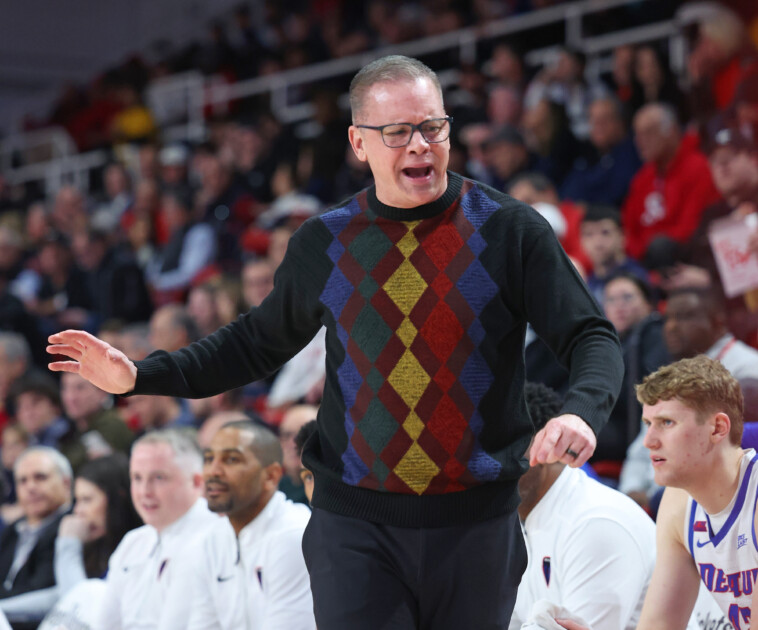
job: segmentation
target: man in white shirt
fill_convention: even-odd
[[[301,549],[302,535],[310,517],[310,510],[303,505],[290,502],[277,489],[282,473],[282,451],[277,437],[268,429],[249,421],[235,421],[221,428],[204,451],[204,468],[205,492],[210,510],[225,514],[186,556],[179,581],[173,585],[168,605],[168,624],[160,629],[224,630],[316,630],[309,579]]]
[[[636,626],[655,561],[655,525],[645,512],[630,498],[591,479],[584,471],[556,463],[533,466],[519,481],[520,505],[518,509],[522,522],[528,553],[528,565],[519,587],[510,629],[527,628],[537,630],[544,627],[534,621],[535,602],[548,600],[588,622],[594,630],[633,630]],[[556,392],[542,385],[526,383],[525,397],[536,430],[540,430],[561,406],[562,402]]]
[[[208,508],[202,493],[202,456],[193,439],[179,430],[166,430],[147,434],[135,442],[130,460],[131,495],[134,506],[146,525],[128,533],[111,556],[106,583],[106,591],[97,627],[103,630],[162,630],[167,627],[165,600],[167,591],[178,578],[178,559],[194,541],[219,520]]]

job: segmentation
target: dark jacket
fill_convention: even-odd
[[[37,542],[30,553],[26,561],[17,574],[10,588],[6,588],[5,581],[13,562],[16,546],[18,542],[18,534],[16,528],[17,521],[4,529],[0,535],[0,600],[25,593],[55,586],[54,563],[55,540],[57,536],[59,525],[65,513],[60,513],[42,529]]]

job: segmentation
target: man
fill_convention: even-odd
[[[301,467],[300,454],[296,450],[295,439],[301,427],[307,423],[316,419],[318,412],[318,406],[303,404],[290,407],[285,413],[279,428],[279,437],[283,455],[283,474],[278,488],[292,501],[303,503],[307,501],[300,475]]]
[[[603,294],[605,286],[609,279],[619,273],[632,273],[643,281],[647,281],[648,272],[636,261],[625,253],[625,238],[621,222],[621,217],[616,209],[608,206],[590,205],[581,221],[581,247],[592,265],[587,278],[587,285],[599,304],[603,305]]]
[[[134,507],[146,525],[127,533],[111,557],[98,628],[103,630],[164,629],[171,623],[168,609],[164,604],[167,594],[174,583],[182,577],[178,572],[177,565],[194,541],[219,520],[208,510],[206,501],[202,497],[202,459],[198,447],[191,438],[177,430],[167,430],[147,434],[135,442],[130,460],[131,496]]]
[[[17,460],[14,469],[14,476],[19,503],[24,515],[21,519],[5,528],[0,537],[0,608],[17,629],[34,628],[58,599],[53,566],[55,542],[60,521],[70,508],[72,480],[72,471],[67,459],[54,449],[46,446],[32,446],[22,453]]]
[[[564,608],[588,622],[593,630],[633,630],[636,626],[655,561],[655,526],[647,514],[628,497],[590,478],[584,472],[556,463],[532,466],[519,480],[520,505],[518,510],[524,529],[529,561],[521,583],[510,627],[515,629],[532,620],[534,603],[545,599]],[[525,393],[531,417],[538,430],[561,409],[561,400],[554,391],[542,385],[526,383]]]
[[[574,201],[615,206],[620,206],[626,197],[630,182],[641,165],[640,159],[626,128],[623,112],[620,103],[611,97],[602,97],[593,101],[589,109],[589,120],[590,128],[589,139],[595,153],[592,160],[582,157],[575,161],[561,188],[561,197]]]
[[[635,142],[644,164],[631,182],[622,215],[627,242],[627,252],[635,258],[641,261],[655,237],[665,237],[675,242],[684,242],[691,236],[698,224],[704,208],[717,200],[719,196],[712,180],[706,157],[697,149],[694,137],[683,137],[675,112],[669,105],[655,103],[642,107],[634,117]]]
[[[532,209],[495,190],[447,171],[450,127],[436,74],[419,62],[399,55],[373,61],[356,75],[351,86],[353,121],[348,133],[357,158],[370,164],[376,184],[330,212],[308,220],[292,237],[273,290],[260,307],[193,346],[170,355],[159,353],[134,365],[115,349],[85,333],[71,330],[51,337],[50,352],[64,353],[71,361],[53,362],[51,369],[78,372],[109,391],[204,397],[262,377],[296,354],[324,324],[327,328],[326,382],[318,419],[318,439],[309,441],[303,461],[315,476],[314,511],[304,543],[318,626],[329,630],[433,627],[437,630],[466,627],[506,628],[526,558],[516,513],[516,481],[524,469],[523,455],[534,431],[523,401],[523,340],[528,320],[572,371],[572,386],[562,410],[535,439],[532,460],[582,465],[594,449],[595,436],[613,404],[623,373],[618,341],[548,226]],[[411,576],[427,575],[421,583]]]
[[[62,408],[58,384],[48,374],[33,372],[19,378],[11,388],[10,398],[15,409],[15,419],[29,435],[31,443],[55,448],[66,456],[74,470],[86,460],[86,452],[72,423],[62,415]]]
[[[30,368],[32,363],[31,351],[28,342],[21,334],[0,329],[0,428],[6,423],[9,415],[6,407],[8,400],[8,395],[12,384]]]
[[[674,291],[668,298],[664,330],[664,338],[670,354],[676,359],[689,358],[699,354],[704,354],[721,362],[738,381],[758,379],[758,352],[735,338],[727,328],[723,303],[713,290],[694,288]]]
[[[640,619],[639,628],[675,630],[685,627],[698,591],[698,578],[702,580],[736,630],[743,630],[751,626],[751,610],[757,606],[755,580],[758,570],[758,548],[752,534],[757,526],[755,500],[758,481],[755,451],[741,449],[743,402],[739,384],[719,362],[707,357],[700,356],[671,364],[648,376],[636,390],[643,407],[643,421],[647,427],[645,441],[655,468],[655,482],[667,487],[658,513],[656,565]]]
[[[77,374],[64,374],[61,379],[61,398],[65,414],[73,423],[86,450],[87,458],[92,459],[117,451],[127,453],[133,440],[133,434],[119,415],[112,407],[112,397]]]
[[[154,312],[150,320],[149,329],[149,338],[151,347],[169,352],[175,351],[199,339],[199,333],[196,324],[187,312],[186,308],[179,304],[167,304]]]
[[[512,125],[506,125],[494,133],[487,141],[485,145],[485,154],[492,186],[503,191],[518,175],[529,170],[533,160],[528,150],[523,137],[519,131]]]
[[[211,511],[227,515],[213,526],[192,550],[177,582],[173,584],[167,607],[168,628],[199,630],[315,630],[312,600],[307,572],[301,550],[302,536],[310,516],[307,507],[291,503],[277,488],[282,472],[282,452],[276,436],[268,429],[246,420],[227,424],[219,430],[203,453],[205,493]]]

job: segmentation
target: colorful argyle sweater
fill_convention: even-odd
[[[610,324],[603,317],[545,221],[534,210],[493,189],[450,173],[447,192],[433,203],[413,209],[392,208],[379,202],[372,187],[327,214],[308,220],[293,237],[269,298],[236,322],[176,354],[157,353],[138,364],[137,392],[203,397],[263,377],[297,352],[323,325],[327,327],[327,375],[317,437],[307,443],[302,461],[315,475],[314,506],[363,519],[402,526],[439,526],[485,519],[512,510],[517,504],[516,481],[526,468],[524,454],[534,431],[523,398],[524,371],[523,346],[527,320],[571,370],[571,388],[562,411],[582,416],[596,432],[606,420],[618,391],[623,371],[618,342]]]

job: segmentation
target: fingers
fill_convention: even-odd
[[[90,346],[104,343],[89,333],[79,330],[66,330],[49,336],[48,341],[52,346],[57,344],[75,346],[79,347],[83,350]]]
[[[566,415],[551,419],[548,423],[536,436],[530,452],[530,465],[555,463],[559,461],[572,467],[580,467],[590,458],[595,449],[596,439],[590,427],[578,416]]]
[[[77,362],[73,361],[60,361],[56,362],[52,362],[48,364],[48,368],[52,371],[78,373],[80,372],[81,364]]]
[[[530,459],[530,466],[545,463],[554,463],[558,458],[548,459],[560,437],[561,430],[559,426],[549,424],[537,433],[531,450]]]
[[[65,345],[50,345],[46,347],[47,353],[54,355],[62,355],[78,361],[82,358],[83,353],[79,346]]]

